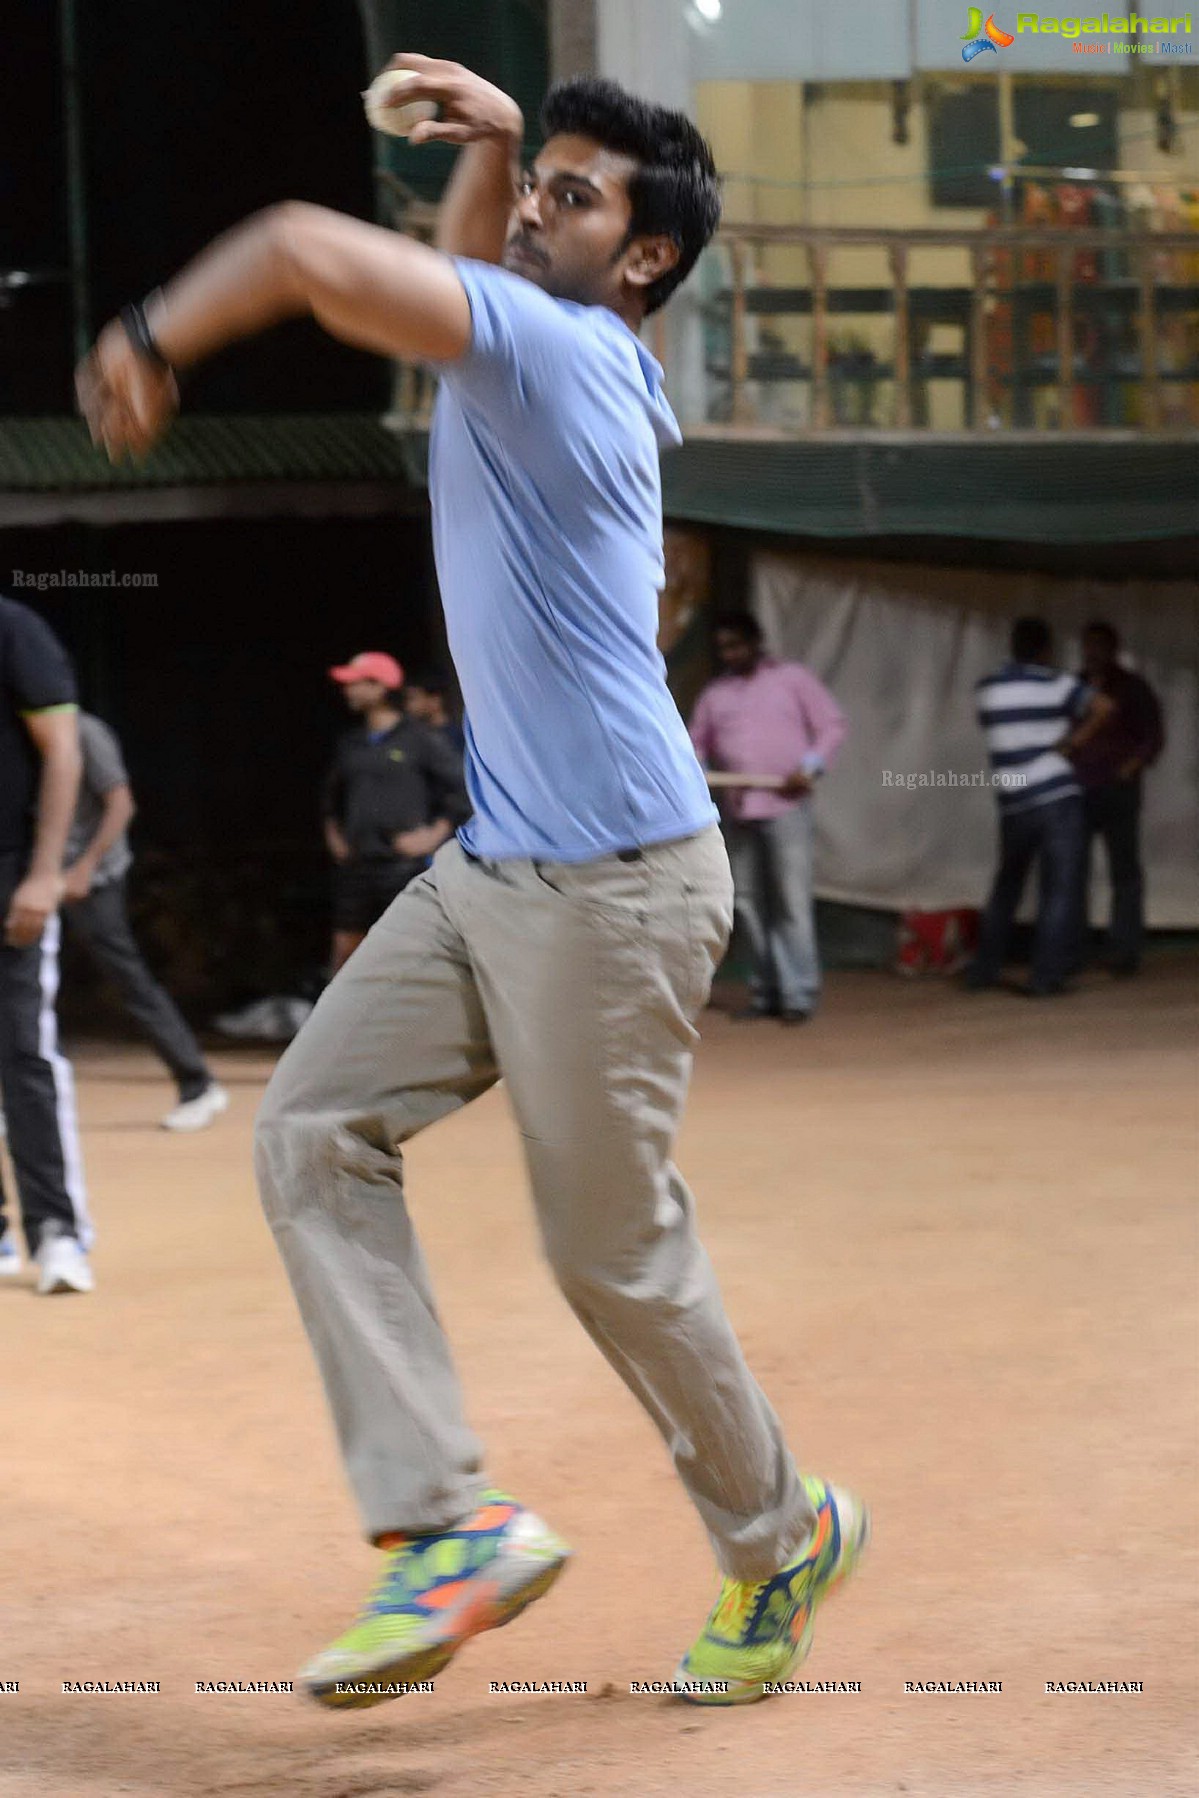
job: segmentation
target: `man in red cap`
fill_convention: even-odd
[[[397,699],[404,677],[400,664],[386,652],[368,650],[329,670],[330,677],[342,687],[347,705],[361,722],[341,739],[323,790],[324,839],[334,862],[332,970],[336,974],[379,917],[470,813],[463,783],[462,759],[443,736],[404,714]]]

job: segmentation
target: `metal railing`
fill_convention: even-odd
[[[735,437],[875,432],[1128,431],[1149,435],[1199,430],[1199,232],[1128,231],[1015,225],[982,230],[729,224],[722,228],[678,300],[647,321],[646,342],[669,370],[671,394],[688,434]],[[391,419],[402,428],[427,425],[434,383],[426,370],[397,363]],[[397,226],[427,239],[432,234],[435,208],[393,196]],[[845,264],[872,251],[879,277],[871,284],[845,278]],[[960,349],[948,352],[930,347],[938,326],[960,331]],[[848,349],[833,324],[848,319],[863,327]],[[958,278],[945,278],[946,251],[958,266]],[[930,277],[920,270],[925,257],[937,266]],[[929,402],[938,382],[942,399]]]
[[[650,339],[661,359],[677,364],[681,333],[699,324],[703,339],[704,393],[689,395],[687,427],[721,435],[927,429],[982,430],[1131,430],[1148,434],[1199,428],[1199,233],[1080,229],[1018,225],[979,230],[733,225],[724,227],[711,247],[705,297],[689,314],[678,304],[650,323]],[[919,260],[930,251],[955,252],[962,278],[916,280]],[[884,277],[871,285],[845,279],[846,252],[872,251]],[[962,333],[961,350],[947,354],[928,345],[936,326],[956,326]],[[865,334],[839,345],[831,326],[836,319],[869,320]],[[928,391],[932,382],[949,382],[957,397],[933,410]]]

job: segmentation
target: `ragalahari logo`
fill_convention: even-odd
[[[997,27],[993,13],[987,17],[984,26],[981,8],[973,5],[969,10],[969,22],[967,31],[963,36],[962,59],[968,64],[985,51],[996,53],[1000,47],[1007,48],[1015,42],[1014,36]]]

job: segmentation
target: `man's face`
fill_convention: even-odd
[[[405,690],[405,710],[413,718],[419,721],[428,721],[435,709],[435,698],[417,685],[408,685]]]
[[[1085,671],[1096,676],[1107,672],[1116,661],[1115,648],[1105,632],[1087,631],[1083,638],[1083,660]]]
[[[647,285],[678,259],[674,245],[662,238],[640,238],[626,242],[632,215],[628,187],[638,165],[633,158],[607,149],[587,137],[565,134],[552,137],[520,181],[517,202],[511,215],[503,260],[505,268],[526,278],[556,298],[621,310],[630,298],[630,290]]]
[[[714,645],[718,662],[725,672],[737,675],[748,675],[756,666],[760,656],[759,645],[732,630],[718,630],[715,634]]]
[[[358,715],[364,715],[391,697],[389,691],[382,683],[372,680],[356,680],[346,684],[343,689],[346,703],[350,711]]]

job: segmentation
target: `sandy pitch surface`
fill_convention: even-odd
[[[630,1681],[667,1678],[715,1593],[707,1547],[654,1433],[558,1298],[536,1252],[516,1141],[500,1091],[411,1146],[409,1188],[477,1425],[489,1441],[494,1477],[549,1517],[578,1550],[557,1589],[509,1630],[473,1642],[426,1694],[362,1714],[328,1715],[295,1694],[197,1693],[197,1681],[281,1681],[350,1618],[374,1568],[341,1477],[317,1379],[251,1183],[249,1129],[270,1060],[243,1052],[218,1058],[234,1106],[207,1134],[174,1139],[152,1127],[171,1096],[150,1058],[134,1051],[86,1050],[77,1059],[89,1178],[100,1233],[93,1298],[35,1300],[26,1281],[0,1288],[3,1409],[0,1689],[2,1798],[400,1798],[794,1798],[1100,1798],[1166,1798],[1197,1789],[1187,1712],[1195,1697],[1195,964],[1179,958],[1119,987],[1096,979],[1076,997],[1043,1005],[860,974],[835,978],[820,1022],[798,1033],[708,1015],[681,1152],[732,1315],[804,1465],[855,1486],[874,1506],[875,1540],[860,1577],[821,1614],[806,1679],[861,1682],[859,1693],[808,1693],[733,1712],[704,1712],[629,1692]],[[63,1694],[64,1680],[159,1681],[158,1694]],[[500,1681],[586,1681],[585,1694],[502,1695],[488,1686]],[[1142,1681],[1139,1694],[1046,1693],[1047,1681]],[[906,1681],[1002,1681],[1002,1693],[908,1693]]]

